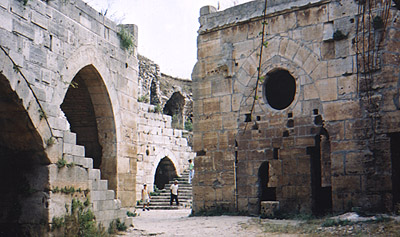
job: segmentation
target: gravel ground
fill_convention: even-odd
[[[211,237],[218,236],[249,236],[253,237],[262,236],[296,236],[294,235],[267,235],[259,228],[251,224],[253,217],[237,216],[190,217],[189,216],[191,209],[182,209],[178,210],[165,210],[137,211],[138,216],[134,218],[134,228],[129,228],[127,232],[120,236],[207,236]]]

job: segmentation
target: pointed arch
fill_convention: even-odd
[[[0,188],[3,192],[0,196],[0,233],[6,236],[22,236],[29,235],[29,231],[34,231],[40,233],[40,225],[43,221],[47,222],[49,217],[48,209],[49,201],[49,171],[47,166],[50,162],[46,154],[42,138],[34,126],[30,117],[17,93],[12,89],[8,80],[3,74],[0,74]]]
[[[97,70],[93,65],[87,65],[82,68],[74,77],[65,95],[61,108],[70,124],[70,130],[77,134],[77,144],[85,147],[85,156],[93,159],[94,168],[101,169],[102,178],[107,179],[111,189],[117,191],[117,163],[116,130],[113,110],[111,101],[106,87],[101,76]]]

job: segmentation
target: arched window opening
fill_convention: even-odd
[[[166,184],[178,177],[177,174],[176,169],[174,165],[171,160],[167,157],[164,157],[159,163],[157,169],[156,169],[154,185],[159,189],[164,189]]]

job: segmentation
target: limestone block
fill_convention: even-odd
[[[167,136],[172,137],[174,132],[175,131],[171,128],[166,128],[162,130],[162,132],[163,136]]]
[[[296,136],[295,141],[296,146],[300,146],[307,147],[314,146],[315,144],[315,138],[313,137],[297,137]]]
[[[319,98],[319,96],[318,92],[315,87],[315,84],[308,84],[310,85],[305,85],[304,88],[304,100],[308,100],[315,99]]]
[[[274,17],[270,18],[267,20],[269,27],[269,34],[276,34],[282,32],[286,32],[296,27],[297,22],[296,15],[293,11],[292,13],[288,13]]]
[[[44,29],[47,29],[48,27],[48,18],[45,16],[35,11],[32,11],[31,19],[32,23]]]
[[[212,40],[204,42],[199,43],[198,46],[198,58],[203,58],[211,56],[220,54],[222,49],[221,41],[219,39],[217,40]]]
[[[4,28],[7,32],[11,32],[13,28],[13,22],[12,18],[5,14],[0,14],[0,22],[2,22],[2,28]],[[8,0],[6,3],[6,0],[1,0],[0,2],[0,6],[6,6],[4,5],[8,4]]]
[[[331,60],[328,63],[328,76],[330,77],[343,76],[341,75],[352,74],[353,72],[353,57],[345,57],[347,58],[343,58]]]
[[[360,107],[359,103],[356,101],[347,101],[345,102],[337,102],[325,103],[323,104],[323,108],[325,120],[330,121],[338,120],[342,120],[354,118],[359,118],[361,114]]]
[[[105,196],[107,200],[114,199],[115,199],[115,192],[112,190],[108,190],[107,189],[106,194]]]
[[[338,94],[341,95],[349,95],[357,92],[357,84],[356,75],[350,75],[352,76],[348,76],[340,77],[338,79]]]
[[[10,4],[9,1],[10,0],[0,0],[0,7],[5,8],[3,9],[8,9]]]
[[[93,202],[95,201],[102,200],[106,200],[107,195],[107,191],[99,191],[91,190],[90,195],[92,196],[90,196]]]
[[[310,76],[312,77],[314,81],[316,80],[323,79],[328,77],[328,65],[326,61],[323,61],[318,63],[316,68],[312,71]]]
[[[64,130],[69,130],[69,125],[68,121],[64,118],[54,117],[48,117],[48,121],[53,129]]]
[[[274,217],[276,212],[280,209],[279,202],[280,201],[261,201],[261,210],[260,212],[261,216],[272,217]]]
[[[336,19],[357,14],[357,8],[358,10],[357,3],[357,2],[350,0],[343,0],[339,2],[334,2],[328,5],[328,19],[329,21],[333,21]]]
[[[328,21],[328,9],[327,5],[322,5],[315,7],[309,8],[299,11],[296,12],[297,19],[299,27],[300,26],[304,26]]]
[[[242,102],[243,95],[239,93],[236,93],[232,95],[232,111],[239,111],[241,104],[241,100]]]
[[[361,190],[361,178],[358,176],[336,176],[338,177],[332,176],[332,187],[336,187],[336,189],[337,191],[342,190],[351,190],[351,192],[360,192]]]
[[[304,47],[300,47],[295,56],[293,61],[298,65],[301,66],[305,63],[312,52],[308,48]]]
[[[237,129],[238,126],[237,121],[237,114],[235,113],[226,113],[222,115],[222,121],[223,129],[227,130],[232,129]]]
[[[119,157],[117,160],[117,167],[118,171],[116,172],[121,173],[127,173],[130,171],[129,167],[130,169],[129,162],[130,164],[130,159],[128,158],[123,157]]]
[[[63,132],[64,136],[63,134],[63,139],[64,143],[75,144],[76,144],[76,133],[71,132],[67,131],[65,131]]]
[[[213,97],[215,98],[204,99],[203,102],[203,107],[205,111],[203,112],[206,114],[211,114],[220,112],[220,102],[219,97]]]
[[[300,45],[295,42],[291,40],[289,40],[289,41],[286,48],[284,56],[289,59],[293,59],[297,52],[300,46]]]
[[[329,78],[331,79],[318,80],[315,84],[317,89],[319,93],[318,92],[321,101],[332,101],[337,100],[338,96],[337,87],[337,79],[335,78]]]
[[[321,41],[323,37],[323,24],[315,24],[317,25],[313,25],[306,27],[304,27],[301,31],[302,40],[309,41]]]
[[[250,40],[246,40],[248,41],[244,41],[233,44],[233,46],[234,48],[232,57],[235,58],[241,58],[242,55],[250,55],[252,52],[254,48],[254,42]],[[257,33],[258,34],[259,30]]]
[[[100,180],[100,170],[98,169],[89,169],[89,179],[92,180]]]
[[[370,162],[370,161],[366,155],[365,153],[359,152],[350,152],[345,155],[345,166],[346,174],[362,174],[365,172],[364,167],[364,163]]]
[[[228,95],[232,93],[232,80],[229,78],[223,78],[225,79],[213,80],[212,83],[211,87],[212,91],[212,95],[215,96]]]
[[[173,131],[173,135],[176,137],[182,137],[182,134],[183,130],[178,129],[174,129]]]
[[[193,110],[194,114],[202,115],[204,113],[203,106],[203,100],[198,100],[197,102],[197,100],[193,102]]]

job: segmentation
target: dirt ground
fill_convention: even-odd
[[[261,229],[252,224],[252,217],[236,216],[224,216],[202,217],[189,217],[191,210],[189,209],[181,209],[179,210],[165,210],[137,211],[138,216],[134,218],[134,228],[129,228],[127,232],[119,236],[201,236],[207,236],[211,237],[218,236],[267,236]],[[294,235],[267,235],[270,236],[296,236]]]
[[[286,237],[299,236],[400,236],[400,216],[374,217],[363,217],[359,216],[355,213],[349,213],[335,217],[329,217],[318,219],[293,219],[289,220],[265,219],[260,219],[259,217],[237,216],[203,216],[189,217],[191,209],[180,209],[178,210],[156,210],[146,211],[138,210],[137,215],[134,219],[134,227],[130,227],[127,231],[119,234],[120,237],[151,236],[206,236],[211,237],[218,236],[249,236],[253,237],[268,236],[282,236]]]

